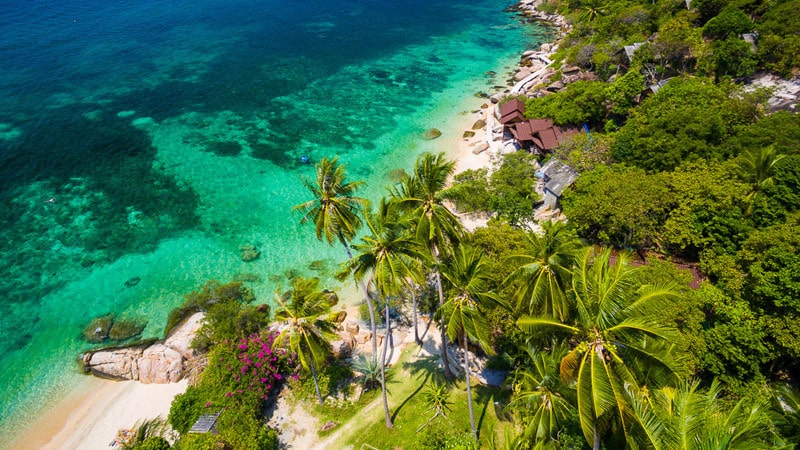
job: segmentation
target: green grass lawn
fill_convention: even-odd
[[[356,412],[354,418],[340,426],[349,427],[330,448],[343,448],[351,444],[356,449],[364,448],[391,449],[422,449],[434,439],[448,433],[456,435],[470,432],[465,383],[462,379],[449,381],[451,409],[447,414],[447,419],[438,418],[417,434],[417,430],[434,415],[425,402],[422,394],[428,385],[436,382],[445,383],[442,371],[436,364],[437,356],[417,358],[418,347],[410,346],[403,353],[398,363],[390,370],[391,380],[387,385],[389,392],[389,407],[394,424],[393,430],[386,429],[382,403],[379,394],[371,409]],[[502,406],[507,403],[508,393],[499,389],[474,385],[472,393],[476,425],[481,441],[486,442],[494,432],[510,426],[510,422],[502,420]]]

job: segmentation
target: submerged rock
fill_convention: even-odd
[[[124,285],[129,288],[133,287],[139,284],[142,278],[138,277],[133,277],[125,281]]]
[[[83,334],[84,339],[92,343],[99,343],[108,339],[110,330],[113,324],[114,316],[110,314],[98,317],[97,317],[90,322],[84,329]]]
[[[430,128],[423,133],[423,138],[427,140],[432,140],[437,138],[441,136],[443,134],[442,133],[439,129],[435,128]]]
[[[241,259],[245,262],[250,262],[258,259],[260,255],[260,251],[257,250],[255,246],[251,245],[240,246],[241,255]]]

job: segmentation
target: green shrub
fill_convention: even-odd
[[[162,437],[158,436],[149,437],[142,442],[130,447],[130,450],[166,450],[171,448],[171,447],[168,441]]]
[[[185,392],[176,396],[171,405],[168,417],[168,421],[171,427],[180,434],[184,434],[188,432],[191,427],[203,412],[205,402],[201,396],[203,392],[196,386],[189,386]]]

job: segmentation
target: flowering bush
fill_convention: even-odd
[[[265,399],[270,393],[285,377],[293,374],[296,367],[296,356],[280,349],[272,351],[272,344],[278,333],[271,332],[263,336],[254,335],[232,342],[218,357],[220,366],[226,369],[229,389],[225,394],[226,398],[245,393],[254,394]]]

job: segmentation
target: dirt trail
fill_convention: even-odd
[[[360,427],[368,426],[370,420],[366,420],[375,408],[380,408],[383,399],[379,396],[359,411],[353,418],[342,424],[330,434],[322,438],[318,437],[318,431],[322,424],[304,408],[302,403],[296,401],[294,406],[290,405],[288,398],[290,394],[286,386],[273,407],[268,425],[278,430],[282,449],[299,449],[326,450],[331,449],[336,441],[356,431]],[[419,322],[418,327],[420,337],[423,341],[423,345],[414,351],[414,359],[440,354],[440,333],[434,324]],[[413,328],[408,328],[403,334],[403,338],[394,341],[393,363],[395,363],[404,349],[409,345],[413,345]]]

